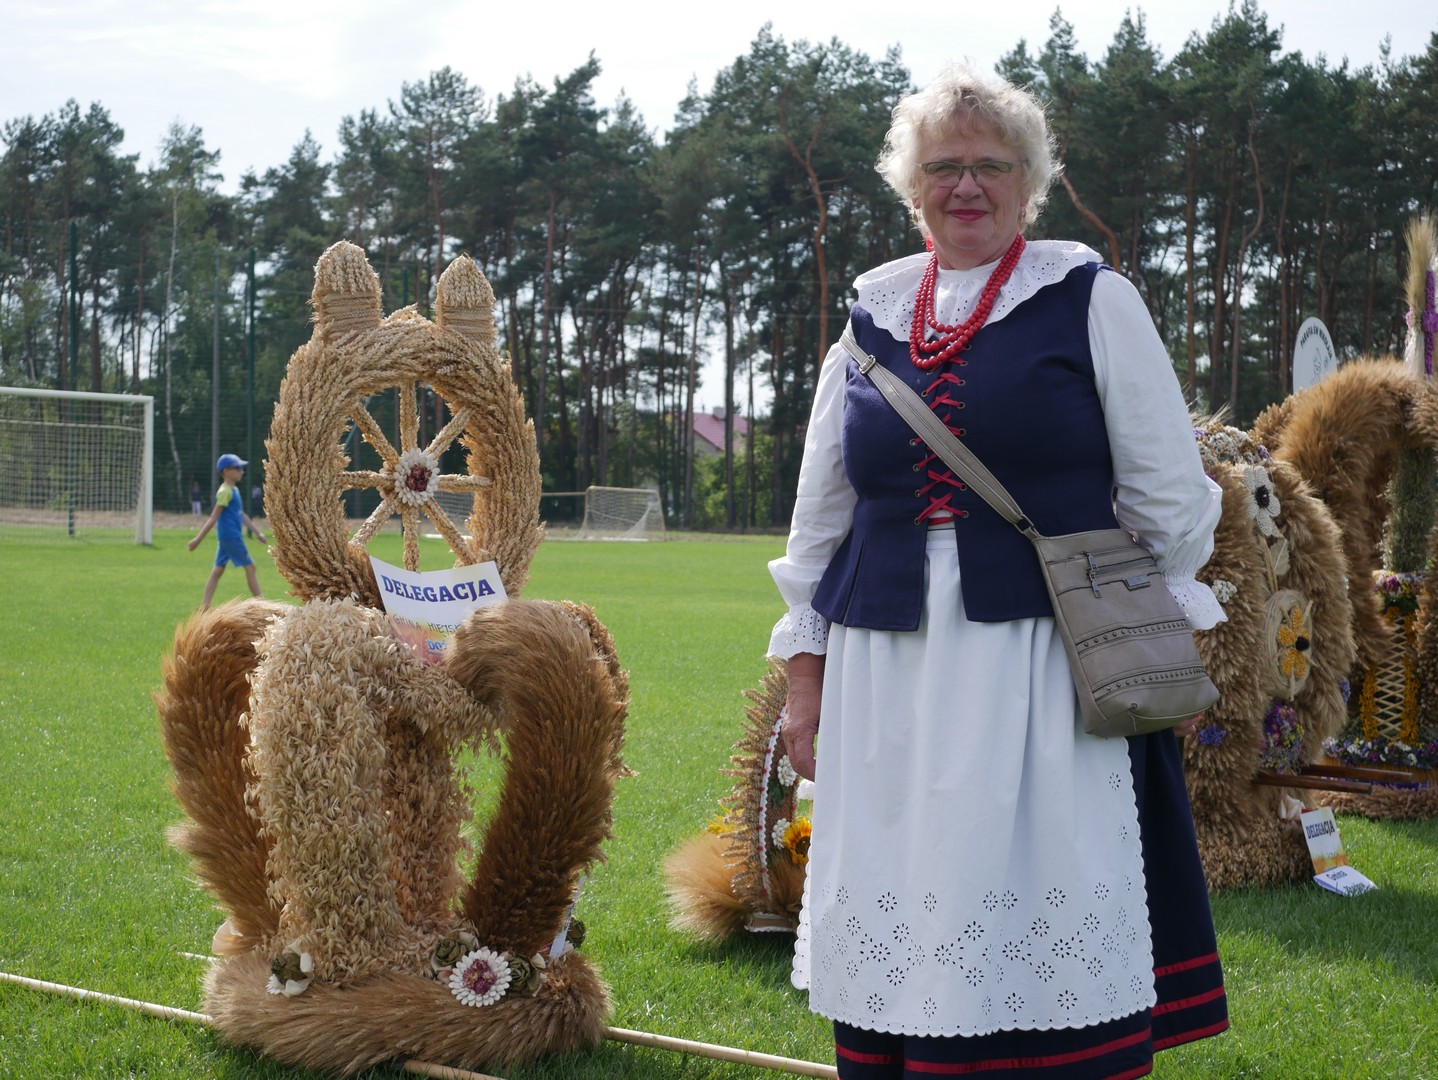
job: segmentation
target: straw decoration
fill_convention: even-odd
[[[270,432],[268,505],[277,564],[303,606],[248,601],[198,615],[177,633],[157,705],[179,802],[191,819],[172,834],[226,912],[205,984],[205,1003],[222,1038],[293,1065],[347,1074],[398,1058],[433,1058],[433,1070],[523,1061],[597,1046],[609,1008],[606,987],[565,936],[576,888],[610,836],[613,783],[626,773],[621,755],[629,689],[607,629],[582,605],[518,600],[538,542],[538,452],[510,373],[494,346],[493,292],[471,261],[459,259],[440,280],[435,324],[408,309],[381,320],[378,281],[359,247],[341,242],[316,267],[314,334],[292,357]],[[397,640],[381,606],[365,545],[396,515],[402,524],[405,566],[419,569],[421,527],[432,521],[461,566],[494,559],[510,600],[470,614],[439,665],[427,666]],[[502,734],[508,758],[501,797],[470,878],[464,874],[473,799],[455,765],[458,751],[498,748]],[[417,396],[426,385],[443,397],[453,415],[423,447]],[[376,490],[380,505],[351,537],[340,496],[353,488]],[[382,468],[350,471],[341,442],[351,426],[381,455]],[[391,442],[365,404],[386,387],[399,393],[397,438]],[[435,491],[464,493],[472,499],[465,535],[434,498]],[[465,448],[466,471],[446,476],[437,467],[456,438]]]
[[[370,606],[381,606],[364,546],[398,509],[405,523],[405,565],[418,564],[417,538],[424,517],[396,501],[393,467],[418,436],[417,388],[432,386],[455,415],[441,430],[445,441],[457,438],[467,454],[463,485],[441,475],[438,490],[465,490],[472,495],[471,512],[461,527],[440,528],[460,565],[495,559],[508,595],[519,595],[542,533],[538,519],[539,479],[537,449],[509,368],[494,345],[493,293],[471,260],[458,259],[440,280],[437,300],[440,322],[432,323],[410,308],[380,319],[377,280],[360,248],[343,242],[330,247],[316,266],[314,335],[291,359],[267,442],[267,505],[277,566],[301,600],[355,596]],[[351,536],[340,495],[354,487],[377,488],[382,503],[356,535]],[[401,410],[397,444],[383,433],[364,404],[370,396],[391,387],[397,390]],[[386,469],[349,472],[342,441],[352,423],[386,463]],[[439,506],[426,504],[423,516],[438,520]],[[426,449],[443,452],[438,437]]]
[[[783,661],[772,659],[758,688],[748,690],[742,732],[724,775],[734,778],[733,789],[721,801],[725,813],[706,830],[681,844],[665,861],[664,870],[675,927],[706,941],[720,941],[742,929],[792,931],[797,925],[802,899],[804,869],[773,835],[782,822],[796,817],[796,779],[782,780],[777,769],[784,752],[779,730],[787,689],[787,669]]]

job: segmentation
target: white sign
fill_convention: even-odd
[[[1344,896],[1351,896],[1377,888],[1373,882],[1360,872],[1349,866],[1331,807],[1301,812],[1300,819],[1315,872],[1315,881],[1324,888]]]
[[[395,636],[413,649],[427,665],[442,661],[446,646],[460,624],[474,609],[507,600],[496,562],[490,561],[441,571],[415,572],[391,565],[371,556],[370,561],[385,609],[389,615]]]
[[[1351,896],[1376,889],[1374,883],[1363,874],[1352,867],[1344,866],[1331,869],[1315,876],[1315,881],[1324,888],[1344,896]]]
[[[1294,350],[1292,387],[1295,392],[1308,388],[1334,372],[1338,367],[1335,349],[1327,329],[1319,319],[1310,317],[1300,326]]]

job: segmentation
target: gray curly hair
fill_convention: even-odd
[[[1035,222],[1047,201],[1049,187],[1061,171],[1041,101],[1032,91],[1017,86],[994,74],[981,72],[970,61],[950,64],[926,87],[901,99],[892,111],[892,122],[875,168],[908,207],[913,208],[919,189],[921,146],[928,136],[946,133],[976,117],[985,121],[1019,154],[1023,165],[1023,193],[1026,198],[1025,225]],[[923,225],[916,211],[914,219]]]

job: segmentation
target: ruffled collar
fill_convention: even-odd
[[[859,302],[871,315],[875,323],[899,340],[908,340],[919,284],[931,254],[924,252],[893,261],[862,274],[855,282]],[[1077,242],[1045,240],[1028,242],[1008,282],[1002,288],[987,322],[995,323],[1042,288],[1060,281],[1076,267],[1103,259],[1095,250]],[[987,280],[999,261],[967,270],[940,270],[935,289],[936,318],[943,323],[960,323],[971,314]]]

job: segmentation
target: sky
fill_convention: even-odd
[[[141,168],[155,162],[161,140],[172,122],[201,128],[208,148],[219,149],[224,190],[234,191],[243,172],[282,165],[308,129],[320,146],[322,160],[333,158],[340,119],[398,100],[401,87],[447,65],[462,73],[489,98],[511,94],[517,79],[527,77],[547,88],[595,54],[603,69],[593,88],[598,106],[611,107],[622,94],[632,100],[648,126],[662,137],[691,83],[707,93],[716,73],[744,55],[766,21],[784,41],[839,42],[876,58],[895,45],[917,84],[930,80],[949,59],[968,57],[988,67],[1023,40],[1036,55],[1050,35],[1049,20],[1057,9],[1074,28],[1079,52],[1100,61],[1126,13],[1142,14],[1149,39],[1166,59],[1228,11],[1228,0],[1167,0],[1147,6],[1116,0],[1075,0],[959,5],[908,3],[894,10],[880,0],[826,0],[822,3],[733,0],[695,4],[641,0],[517,2],[513,0],[441,0],[407,10],[402,0],[188,0],[55,0],[0,0],[0,122],[53,113],[74,97],[83,109],[98,101],[126,134],[121,152],[138,155]],[[1357,67],[1378,63],[1386,36],[1396,58],[1420,54],[1438,27],[1438,8],[1419,0],[1258,0],[1270,27],[1282,27],[1281,48]]]
[[[73,96],[83,108],[98,100],[127,134],[123,149],[150,164],[170,123],[200,126],[211,149],[219,148],[226,187],[232,189],[244,171],[282,164],[308,128],[329,158],[341,118],[399,99],[400,87],[448,64],[490,97],[511,93],[517,78],[529,76],[546,88],[596,54],[603,68],[594,93],[601,108],[627,94],[656,133],[665,131],[692,80],[705,93],[717,72],[745,53],[766,21],[785,41],[838,41],[877,58],[895,44],[917,82],[926,82],[951,58],[969,57],[987,67],[1024,39],[1035,54],[1049,37],[1049,19],[1057,8],[1075,28],[1079,49],[1092,60],[1100,60],[1126,12],[1142,13],[1150,39],[1167,59],[1228,9],[1226,0],[1153,4],[1153,10],[1121,0],[1074,0],[961,7],[838,0],[809,4],[738,0],[700,5],[617,0],[606,3],[439,0],[403,17],[404,3],[367,0],[193,0],[184,4],[161,0],[0,0],[0,121],[54,112]],[[1397,57],[1421,54],[1438,25],[1438,8],[1418,0],[1258,0],[1271,26],[1282,26],[1282,48],[1357,66],[1377,63],[1386,34]]]

